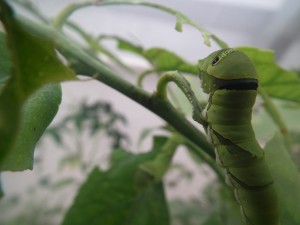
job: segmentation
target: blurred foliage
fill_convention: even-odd
[[[92,224],[119,225],[122,221],[132,225],[162,224],[167,225],[239,225],[243,223],[233,192],[219,180],[215,179],[208,184],[203,192],[191,199],[165,199],[165,188],[175,188],[183,180],[191,181],[200,170],[190,171],[186,165],[170,163],[178,144],[174,147],[159,177],[165,175],[166,170],[178,172],[175,179],[156,179],[155,174],[142,169],[142,165],[148,165],[158,159],[164,150],[171,150],[166,144],[175,133],[173,129],[165,129],[168,137],[154,137],[152,148],[147,153],[133,154],[125,144],[130,140],[122,128],[127,124],[123,115],[115,111],[109,102],[95,102],[91,104],[83,100],[75,110],[71,109],[63,119],[54,123],[45,133],[39,146],[41,150],[49,137],[55,144],[51,154],[57,149],[62,150],[56,163],[56,171],[52,174],[40,173],[38,182],[29,188],[24,196],[14,196],[6,198],[0,203],[1,216],[0,223],[6,225],[59,224],[68,206],[64,204],[67,195],[73,196],[74,189],[79,189],[76,197],[63,220],[63,225],[76,224]],[[110,59],[102,65],[110,67],[118,65],[124,73],[133,71],[116,56],[110,53],[101,41],[112,38],[118,45],[118,49],[132,53],[147,61],[151,67],[141,72],[135,70],[132,74],[140,74],[137,78],[140,87],[146,76],[153,74],[159,75],[168,70],[176,70],[188,74],[193,87],[199,92],[196,63],[191,63],[169,50],[158,47],[146,49],[120,37],[101,35],[95,38],[85,32],[82,28],[71,22],[65,21],[67,27],[72,29],[86,42],[83,51],[101,62],[104,57]],[[282,145],[282,140],[276,137],[269,142],[266,149],[280,195],[280,199],[284,212],[282,225],[290,225],[298,219],[297,207],[298,201],[293,200],[294,195],[289,195],[290,190],[299,190],[299,131],[293,129],[292,137],[293,147],[289,153]],[[5,11],[0,10],[7,26],[16,31],[8,33],[19,51],[8,50],[20,57],[20,63],[29,59],[35,62],[43,58],[42,63],[28,63],[33,67],[28,70],[50,75],[54,74],[56,79],[74,79],[73,73],[58,60],[51,42],[39,39],[21,28],[13,17]],[[280,110],[285,107],[282,114],[295,113],[299,108],[299,73],[284,70],[275,64],[273,52],[253,48],[240,48],[252,58],[262,76],[261,83],[270,95],[281,99],[291,108],[280,106]],[[0,56],[0,78],[2,94],[14,92],[5,86],[10,64],[5,46],[5,35],[0,32],[0,50],[4,52]],[[73,56],[69,52],[61,51],[67,62],[78,74],[95,75],[95,70]],[[4,95],[1,107],[10,121],[16,122],[14,116],[10,115],[10,111],[20,112],[22,103],[16,105],[8,104],[7,100],[9,95]],[[30,93],[37,89],[34,78],[27,80],[28,77],[37,76],[26,71],[13,74],[20,83],[23,78],[30,87]],[[170,12],[176,16],[178,31],[184,23],[196,26],[193,22],[178,12],[161,6],[161,10]],[[185,112],[188,106],[179,94],[169,89],[174,104],[180,112]],[[35,166],[38,172],[48,160],[48,156],[42,151],[36,151]],[[193,154],[194,162],[201,166],[207,165],[214,169],[215,161],[211,162],[201,154]],[[48,21],[27,0],[15,0],[44,21]],[[94,3],[85,2],[72,4],[63,12],[71,12]],[[140,136],[140,142],[153,133],[155,128],[147,128]],[[218,38],[198,26],[207,43],[209,38]],[[106,157],[109,165],[102,166],[101,161],[106,143],[108,150]],[[274,130],[266,126],[263,117],[262,126],[273,134]],[[53,80],[48,77],[40,82],[43,84]],[[42,110],[35,110],[33,117],[40,114]],[[15,64],[14,66],[22,71],[25,67]],[[135,4],[135,1],[118,1],[124,3]],[[289,119],[295,124],[295,117]],[[300,199],[297,192],[294,199]],[[259,111],[265,106],[259,105]],[[162,163],[153,163],[159,167]],[[297,164],[298,168],[294,166],[293,161]],[[22,74],[28,75],[25,79]],[[89,145],[85,144],[87,138]],[[19,95],[15,100],[19,101]]]
[[[62,139],[64,133],[71,133],[70,138],[74,137],[74,134],[81,135],[87,130],[90,137],[93,137],[100,132],[104,131],[106,135],[112,139],[111,148],[117,148],[122,146],[122,141],[129,140],[126,134],[118,129],[118,124],[123,124],[124,126],[127,122],[125,118],[122,114],[115,112],[110,104],[106,102],[96,102],[92,104],[88,104],[84,99],[78,106],[79,110],[78,111],[66,116],[63,120],[46,130],[46,135],[51,136],[56,143],[63,146],[65,144]]]
[[[110,104],[106,102],[95,102],[90,104],[83,100],[74,111],[70,110],[66,116],[61,121],[57,121],[47,129],[39,143],[35,160],[35,171],[42,171],[43,164],[48,161],[46,153],[43,149],[45,142],[53,141],[62,153],[59,160],[55,164],[56,173],[39,173],[37,183],[32,184],[25,192],[25,196],[16,195],[3,199],[0,204],[0,212],[10,212],[5,214],[7,216],[0,216],[0,224],[7,225],[38,225],[42,224],[49,225],[54,225],[58,223],[66,209],[67,205],[63,202],[65,191],[74,192],[79,186],[94,166],[101,164],[99,157],[102,153],[103,149],[98,147],[88,151],[85,146],[68,145],[71,139],[73,143],[81,143],[86,135],[99,146],[102,141],[109,139],[111,140],[107,150],[111,150],[120,148],[129,140],[126,134],[122,130],[127,123],[126,118],[121,114],[116,112]],[[67,173],[71,167],[72,174]],[[87,158],[84,153],[91,154]]]
[[[275,189],[276,187],[279,202],[280,210],[280,221],[282,225],[292,225],[297,224],[300,220],[300,214],[295,211],[300,201],[300,192],[297,190],[300,190],[300,176],[299,171],[296,166],[293,162],[289,153],[282,141],[282,135],[276,134],[267,144],[265,148],[266,158],[267,161],[274,179]],[[292,190],[293,194],[290,194]]]
[[[102,171],[96,168],[91,172],[86,182],[82,185],[72,206],[66,215],[64,220],[63,225],[81,225],[90,224],[92,219],[93,224],[119,225],[123,223],[126,224],[144,224],[142,225],[153,224],[162,225],[169,224],[169,215],[162,182],[157,182],[151,179],[147,174],[140,170],[140,166],[145,162],[153,160],[156,155],[164,144],[167,138],[155,138],[152,150],[145,153],[135,155],[121,148],[113,152],[113,162],[110,168],[106,171]]]
[[[293,143],[291,150],[290,149],[291,158],[294,162],[297,167],[299,172],[300,172],[300,130],[298,131],[292,131],[291,134],[292,143]]]

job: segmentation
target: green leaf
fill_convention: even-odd
[[[151,182],[141,188],[139,177],[139,165],[144,162],[153,159],[158,151],[153,150],[148,153],[135,155],[120,149],[113,151],[114,158],[112,167],[106,172],[100,171],[97,167],[92,171],[87,180],[81,187],[77,196],[72,206],[69,210],[64,220],[63,225],[95,225],[99,224],[112,225],[128,224],[133,225],[165,225],[169,224],[169,216],[163,189],[162,183]]]
[[[134,53],[139,55],[143,55],[143,51],[144,51],[143,47],[139,46],[124,39],[116,36],[109,36],[105,35],[107,36],[103,36],[100,38],[107,39],[111,39],[117,41],[118,45],[118,48],[122,50]]]
[[[197,66],[188,63],[174,53],[164,49],[160,48],[152,48],[150,49],[145,51],[143,54],[149,62],[150,61],[154,66],[156,71],[163,71],[176,70],[193,74],[197,74],[198,72]]]
[[[61,101],[61,89],[60,84],[50,84],[45,86],[40,89],[29,98],[26,102],[23,109],[21,127],[17,137],[15,146],[12,149],[5,157],[0,166],[0,171],[20,171],[33,168],[33,157],[34,151],[36,144],[44,132],[55,116],[59,108]]]
[[[116,36],[103,36],[102,38],[108,39],[112,39],[116,41],[117,41],[119,49],[133,53],[143,57],[153,65],[155,71],[158,72],[165,71],[176,70],[193,74],[197,74],[198,72],[197,66],[189,63],[174,53],[165,49],[159,48],[151,48],[147,50],[144,49],[140,46],[138,46],[126,40]]]
[[[242,51],[250,57],[253,61],[257,69],[259,76],[259,81],[261,86],[270,96],[285,100],[294,101],[300,103],[300,78],[295,72],[286,70],[277,65],[273,51],[249,47],[239,47],[238,49]]]
[[[265,148],[266,155],[266,159],[268,163],[274,178],[275,185],[279,198],[279,203],[281,215],[280,214],[281,225],[291,225],[298,224],[300,220],[299,208],[300,196],[300,176],[298,171],[288,152],[285,147],[282,137],[277,133],[267,144]]]
[[[11,58],[12,67],[11,70],[10,79],[3,88],[0,97],[0,144],[1,148],[0,153],[0,163],[4,157],[13,147],[20,127],[22,106],[29,96],[45,84],[55,82],[60,82],[64,80],[75,80],[76,78],[74,73],[68,68],[64,66],[58,58],[53,46],[50,42],[32,35],[22,28],[15,19],[12,11],[6,3],[5,1],[0,1],[0,18],[6,30],[7,36],[8,51]]]

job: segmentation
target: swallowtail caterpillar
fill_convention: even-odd
[[[279,225],[278,210],[276,193],[274,188],[272,176],[266,163],[263,150],[257,142],[255,136],[251,123],[252,108],[257,95],[258,81],[258,76],[254,65],[250,59],[242,52],[234,49],[222,49],[211,54],[206,58],[199,61],[200,78],[202,83],[202,88],[209,96],[209,101],[203,116],[205,117],[208,123],[207,132],[215,148],[218,163],[224,168],[226,175],[226,183],[234,188],[235,195],[240,207],[242,214],[247,225]]]

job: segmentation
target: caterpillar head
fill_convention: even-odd
[[[257,82],[257,73],[254,65],[248,56],[242,52],[231,48],[223,49],[218,51],[214,52],[204,59],[198,61],[198,66],[203,90],[207,93],[210,93],[225,86],[225,85],[229,85],[238,81],[244,79],[243,82]]]

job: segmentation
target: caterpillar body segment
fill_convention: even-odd
[[[279,225],[279,218],[277,198],[271,174],[269,169],[266,163],[263,150],[257,142],[255,136],[251,123],[252,108],[257,95],[258,81],[258,76],[255,67],[249,58],[243,53],[237,50],[231,49],[223,49],[213,53],[206,58],[199,61],[200,78],[202,82],[202,87],[205,92],[209,94],[209,102],[204,115],[208,123],[207,132],[215,148],[218,163],[224,168],[226,175],[226,182],[234,188],[236,198],[240,206],[242,214],[247,225]]]

